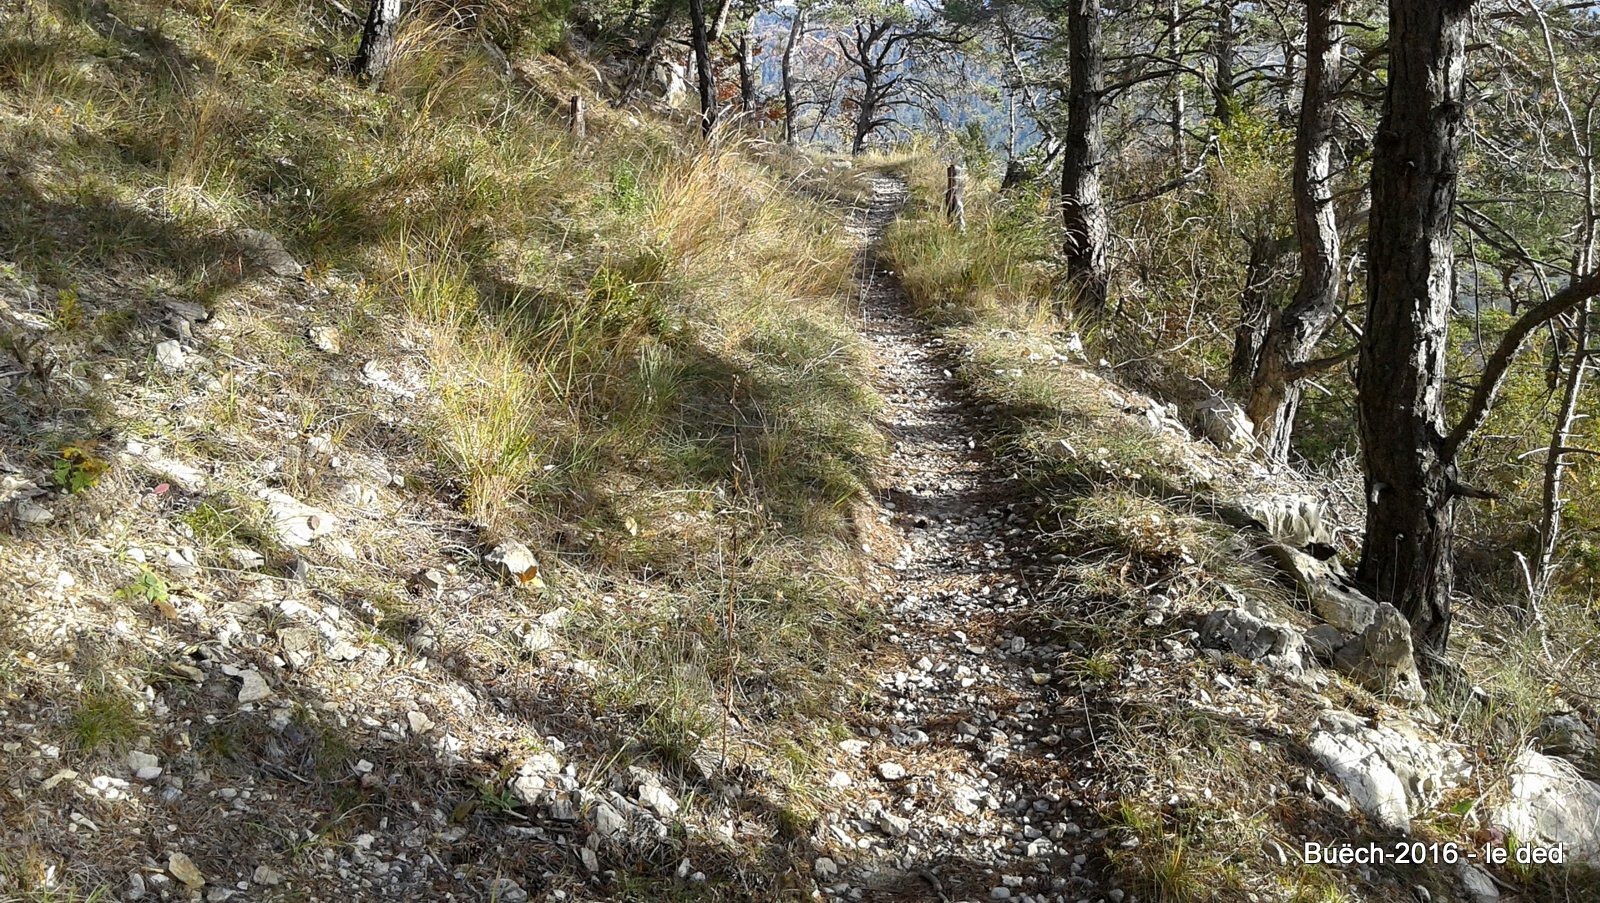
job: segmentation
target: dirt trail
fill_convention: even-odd
[[[915,315],[903,288],[878,253],[883,234],[906,200],[905,186],[892,178],[877,177],[871,203],[855,223],[863,244],[860,273],[862,327],[870,341],[878,389],[886,401],[882,419],[895,447],[880,480],[879,502],[899,549],[883,558],[874,582],[882,593],[892,653],[872,669],[881,676],[858,731],[874,740],[863,749],[846,744],[852,768],[833,777],[852,804],[823,830],[842,861],[819,863],[820,881],[835,898],[929,900],[941,899],[1122,900],[1124,895],[1102,879],[1104,833],[1097,830],[1081,795],[1090,778],[1083,753],[1094,742],[1081,703],[1055,686],[1062,646],[1039,638],[1031,628],[1043,604],[1029,590],[1033,537],[1026,523],[1024,490],[982,449],[982,413],[961,396],[951,374],[954,352]]]

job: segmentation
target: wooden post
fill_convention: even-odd
[[[586,137],[586,126],[584,106],[581,95],[572,95],[569,107],[570,123],[570,133],[575,139],[582,140]]]
[[[964,230],[965,221],[963,192],[957,164],[952,163],[947,166],[947,187],[945,195],[945,213],[948,221],[954,224],[958,230]]]

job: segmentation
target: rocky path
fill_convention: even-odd
[[[982,414],[962,398],[951,376],[954,351],[917,318],[895,275],[877,254],[882,237],[905,200],[905,187],[889,177],[874,180],[872,203],[855,224],[862,240],[861,321],[872,346],[879,390],[887,403],[882,418],[895,446],[880,485],[881,515],[898,550],[882,557],[875,582],[885,598],[888,637],[893,649],[858,731],[872,742],[844,741],[849,766],[832,777],[850,805],[824,828],[824,841],[835,854],[816,863],[819,881],[834,898],[882,900],[1124,900],[1125,893],[1103,878],[1105,831],[1095,829],[1082,793],[1092,780],[1084,755],[1094,742],[1081,703],[1056,686],[1062,647],[1037,637],[1029,626],[1042,603],[1030,591],[1032,552],[1020,488],[981,448]]]

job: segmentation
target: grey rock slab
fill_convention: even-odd
[[[888,836],[897,838],[906,836],[909,832],[911,825],[910,819],[885,810],[878,812],[874,822],[878,829]]]
[[[1339,670],[1349,674],[1373,691],[1415,703],[1425,700],[1425,693],[1414,656],[1410,624],[1393,605],[1386,602],[1376,606],[1373,622],[1357,635],[1342,646],[1334,656],[1334,664]]]
[[[527,903],[529,896],[528,892],[513,879],[505,877],[497,877],[491,881],[488,888],[489,894],[489,899],[495,903]]]
[[[1198,403],[1195,409],[1195,418],[1203,434],[1216,445],[1226,451],[1236,453],[1248,451],[1255,446],[1254,429],[1243,409],[1235,403],[1221,396],[1212,396]]]
[[[1335,541],[1336,532],[1330,523],[1326,503],[1304,495],[1281,494],[1247,498],[1238,502],[1243,514],[1275,540],[1300,550],[1313,544],[1330,545]]]
[[[1494,903],[1502,898],[1498,888],[1489,874],[1479,867],[1462,861],[1457,867],[1457,876],[1466,892],[1469,903]]]
[[[1298,630],[1288,624],[1269,622],[1241,608],[1219,610],[1211,613],[1202,622],[1200,633],[1201,641],[1206,647],[1230,651],[1252,661],[1259,661],[1269,666],[1284,670],[1299,671],[1304,665],[1304,641]]]
[[[29,499],[19,499],[14,504],[14,511],[15,519],[20,523],[33,526],[41,526],[52,522],[55,518],[54,513],[47,508]]]
[[[425,568],[414,574],[410,582],[411,589],[419,594],[437,596],[441,594],[448,585],[448,576],[443,572],[433,568]]]
[[[1336,652],[1347,642],[1348,637],[1336,627],[1330,624],[1319,624],[1307,630],[1303,635],[1307,649],[1318,660],[1331,663]]]
[[[264,700],[272,695],[272,690],[260,673],[252,669],[241,672],[240,677],[242,684],[238,694],[238,703],[246,704]]]
[[[289,627],[277,630],[277,637],[285,659],[291,667],[298,669],[305,667],[315,660],[322,646],[322,636],[317,630],[307,627]]]
[[[602,801],[595,806],[591,814],[591,821],[596,832],[603,838],[614,838],[622,834],[627,828],[627,819],[618,809],[608,802]]]
[[[1590,777],[1595,777],[1593,773],[1600,762],[1600,741],[1579,715],[1573,712],[1557,712],[1544,717],[1535,732],[1541,752],[1567,759]]]
[[[329,326],[316,326],[310,328],[307,333],[307,338],[313,347],[324,354],[333,355],[340,354],[342,347],[342,335],[337,328]]]
[[[163,456],[152,450],[148,450],[137,458],[138,463],[145,471],[158,478],[166,480],[187,492],[196,493],[204,491],[208,481],[206,473],[199,468],[171,458]]]
[[[295,277],[302,273],[303,267],[287,250],[277,237],[265,231],[256,229],[240,229],[235,232],[235,238],[243,251],[255,264],[280,277]]]
[[[1527,749],[1517,756],[1510,778],[1509,799],[1494,811],[1494,819],[1527,844],[1564,844],[1570,861],[1591,862],[1600,861],[1600,785],[1583,777],[1572,764],[1562,759]]]
[[[163,771],[159,760],[155,755],[135,750],[128,753],[126,760],[128,766],[138,779],[145,781],[151,781],[159,778]]]
[[[679,804],[666,790],[657,784],[644,783],[638,787],[638,797],[641,803],[664,818],[673,818],[679,810]]]
[[[189,856],[181,851],[174,851],[169,854],[167,867],[167,871],[175,878],[191,889],[196,890],[205,886],[206,878]]]
[[[1377,603],[1360,590],[1336,558],[1323,559],[1281,543],[1270,543],[1264,549],[1291,578],[1309,600],[1312,611],[1348,635],[1359,633],[1372,623],[1376,615]]]

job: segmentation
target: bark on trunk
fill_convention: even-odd
[[[740,32],[737,44],[737,49],[739,61],[740,101],[741,112],[748,115],[755,110],[755,88],[752,52],[752,44],[750,40],[750,23],[746,23],[746,27]]]
[[[1016,158],[1018,137],[1017,100],[1015,90],[1008,88],[1007,93],[1007,128],[1006,157],[1009,168]]]
[[[580,141],[586,137],[586,113],[581,95],[573,95],[569,102],[569,132],[576,139]]]
[[[1175,172],[1182,174],[1187,167],[1184,128],[1184,121],[1186,117],[1186,101],[1181,72],[1173,75],[1170,91],[1169,123]],[[1181,16],[1181,0],[1171,0],[1168,13],[1168,52],[1171,59],[1181,62],[1182,51]]]
[[[876,106],[870,101],[876,94],[876,71],[869,67],[864,67],[862,71],[862,96],[857,106],[851,146],[852,156],[859,156],[865,150],[865,142],[873,128],[872,124],[876,113]]]
[[[793,87],[793,53],[800,37],[804,33],[806,13],[806,9],[798,8],[795,13],[785,45],[782,57],[781,70],[782,89],[784,101],[784,134],[786,143],[794,145],[796,136],[796,114]]]
[[[965,227],[965,213],[964,196],[958,164],[952,163],[947,166],[947,182],[944,209],[947,221],[953,225],[959,231],[963,231]]]
[[[1577,405],[1582,392],[1588,364],[1591,305],[1587,300],[1577,309],[1577,321],[1574,328],[1573,357],[1567,369],[1562,404],[1558,412],[1545,462],[1540,530],[1540,545],[1533,589],[1535,602],[1547,595],[1554,575],[1557,545],[1561,528],[1567,448],[1577,419]]]
[[[689,0],[693,47],[696,66],[703,134],[710,136],[716,121],[716,95],[715,76],[712,66],[710,46],[704,0]]]
[[[722,0],[717,9],[716,15],[707,32],[709,42],[717,42],[725,32],[727,22],[734,0]]]
[[[1419,646],[1441,651],[1448,642],[1451,614],[1454,459],[1446,438],[1443,396],[1447,331],[1453,281],[1452,228],[1464,97],[1463,89],[1471,0],[1389,0],[1390,66],[1382,119],[1374,143],[1369,249],[1368,312],[1360,349],[1358,404],[1367,501],[1367,530],[1357,577],[1379,597],[1395,604],[1410,621]]]
[[[1291,122],[1290,115],[1292,100],[1295,93],[1295,87],[1298,83],[1297,66],[1300,40],[1303,34],[1285,34],[1282,46],[1283,62],[1281,79],[1278,85],[1280,122]]]
[[[380,83],[393,57],[398,24],[401,14],[401,0],[371,0],[357,53],[352,63],[352,69],[359,78],[372,85]]]
[[[813,143],[817,141],[821,129],[827,122],[828,117],[833,108],[835,102],[834,91],[830,90],[824,97],[816,121],[813,125],[807,140]],[[837,88],[836,84],[832,87]]]
[[[1335,124],[1334,99],[1341,77],[1342,32],[1339,0],[1307,0],[1307,62],[1294,159],[1294,193],[1301,276],[1293,301],[1271,323],[1254,370],[1245,412],[1255,427],[1257,442],[1270,461],[1287,461],[1300,393],[1298,369],[1304,366],[1336,316],[1341,248],[1333,204],[1332,169]]]
[[[1238,395],[1247,395],[1255,371],[1263,340],[1272,320],[1272,307],[1269,284],[1274,278],[1277,263],[1285,252],[1284,242],[1262,231],[1251,240],[1244,285],[1240,295],[1240,318],[1235,331],[1235,343],[1230,365],[1229,388]]]
[[[1107,305],[1109,224],[1102,193],[1100,172],[1104,157],[1102,123],[1104,112],[1103,61],[1100,33],[1102,19],[1098,0],[1070,0],[1068,7],[1069,71],[1068,125],[1063,156],[1061,202],[1064,230],[1064,251],[1069,289],[1067,296],[1077,311],[1092,318],[1104,316]]]
[[[1219,125],[1226,127],[1232,122],[1234,98],[1234,61],[1236,37],[1234,20],[1235,0],[1223,0],[1217,7],[1217,25],[1213,43],[1214,69],[1212,89],[1214,104],[1213,115]]]

